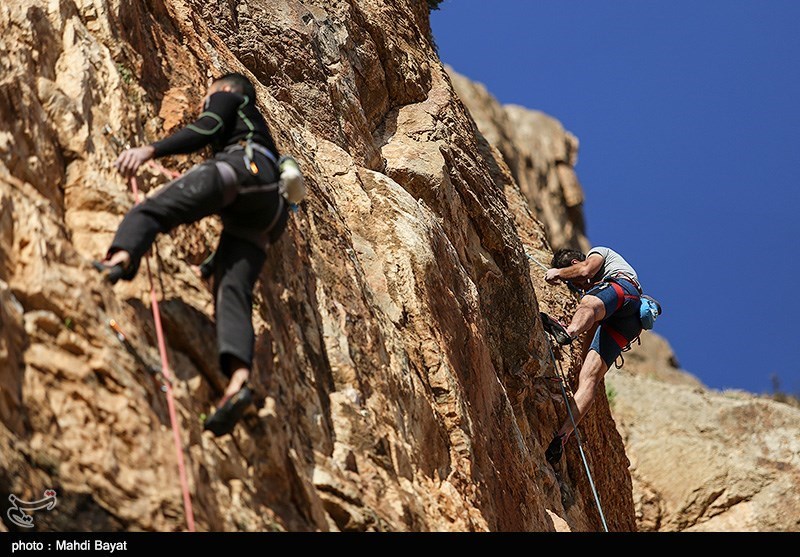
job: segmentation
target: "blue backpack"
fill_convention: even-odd
[[[654,323],[656,319],[661,313],[662,309],[659,303],[651,297],[646,295],[641,295],[640,318],[643,329],[649,330],[653,328]]]

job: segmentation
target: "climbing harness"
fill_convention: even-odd
[[[638,335],[636,338],[622,346],[621,347],[621,352],[617,358],[614,362],[615,369],[621,369],[624,365],[625,361],[624,358],[623,353],[630,351],[634,342],[636,342],[640,347],[641,343],[641,339]],[[606,330],[614,339],[614,335],[618,335],[620,337],[624,339],[618,332],[611,328],[606,325]],[[619,341],[615,339],[615,340],[619,345]]]
[[[277,167],[278,162],[275,156],[270,150],[263,146],[248,139],[247,141],[242,141],[229,146],[224,149],[224,152],[229,153],[237,151],[244,151],[243,155],[245,164],[249,171],[254,175],[258,174],[259,169],[254,159],[254,153],[257,152],[265,156]]]
[[[627,281],[633,285],[641,296],[642,292],[642,289],[638,281],[631,276],[625,273],[621,272],[617,272],[609,277],[607,280],[615,283],[617,279],[623,279]]]
[[[153,315],[161,361],[161,373],[164,378],[164,384],[176,453],[185,514],[188,530],[194,533],[195,527],[193,510],[185,464],[179,423],[177,419],[172,383],[172,374],[170,370],[158,302],[149,257],[145,258],[150,290],[150,296]],[[136,177],[131,177],[130,181],[135,203],[139,204],[139,192]]]
[[[643,329],[648,330],[653,328],[653,324],[657,316],[661,314],[661,306],[656,300],[649,296],[642,293],[642,289],[638,282],[626,275],[622,274],[618,274],[609,279],[605,282],[613,288],[617,296],[617,305],[615,311],[619,310],[627,300],[638,300],[640,304],[639,313],[639,317]],[[620,348],[622,353],[630,350],[634,341],[641,345],[640,335],[629,341],[620,333],[608,324],[603,325],[606,331]],[[634,285],[639,293],[639,295],[633,295],[627,294],[622,286],[618,283],[618,279],[623,279]],[[624,365],[624,358],[621,352],[614,364],[618,370]]]
[[[254,176],[259,172],[254,157],[255,152],[262,154],[270,160],[278,170],[279,177],[277,182],[250,186],[239,186],[238,193],[246,193],[260,191],[271,191],[277,189],[284,201],[288,202],[293,210],[297,211],[297,205],[305,198],[306,190],[303,177],[296,160],[292,156],[284,155],[277,159],[273,153],[265,147],[248,139],[226,147],[223,152],[230,153],[243,150],[243,157],[245,165]],[[216,163],[224,182],[227,187],[228,181],[235,180],[235,173],[228,163],[221,161]],[[278,213],[283,210],[280,206]],[[221,166],[227,166],[228,170]]]
[[[556,368],[559,379],[559,383],[570,420],[573,426],[573,429],[583,463],[603,526],[605,532],[609,531],[604,515],[601,504],[582,445],[578,427],[573,415],[566,389],[566,379],[560,365],[556,359],[552,347],[551,343],[548,339],[548,347],[551,358]]]

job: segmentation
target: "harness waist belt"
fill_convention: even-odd
[[[640,295],[643,292],[641,287],[637,280],[623,273],[617,273],[609,277],[611,279],[615,279],[620,278],[626,280],[635,286]]]
[[[249,144],[252,149],[262,154],[268,158],[276,165],[278,164],[276,156],[268,149],[262,145],[254,142],[250,142]],[[242,144],[236,144],[228,146],[224,150],[224,152],[228,153],[240,150],[245,150],[246,146]]]

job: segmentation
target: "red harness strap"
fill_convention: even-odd
[[[624,303],[625,297],[625,293],[623,289],[620,285],[615,282],[611,281],[610,284],[615,291],[617,295],[617,305],[614,311],[618,311]]]
[[[625,299],[626,295],[623,288],[618,283],[614,281],[610,281],[610,284],[614,290],[617,295],[617,304],[615,310],[616,312],[623,306]]]
[[[639,299],[639,295],[635,295],[637,296],[626,294],[622,286],[613,280],[608,282],[612,287],[617,295],[617,305],[614,311],[618,311],[622,306],[626,299]]]
[[[622,286],[615,281],[612,280],[608,282],[612,287],[617,295],[617,304],[614,311],[618,311],[627,299],[639,299],[639,296],[635,296],[626,294]],[[620,333],[606,324],[601,325],[620,348],[624,350],[629,343],[629,341]]]
[[[604,323],[601,327],[605,330],[618,346],[623,350],[630,342],[620,333],[611,327]]]

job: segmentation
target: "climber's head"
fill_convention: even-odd
[[[249,99],[254,100],[256,95],[254,87],[251,81],[242,74],[233,72],[226,74],[214,80],[208,92],[211,93],[211,89],[216,88],[215,92],[223,90],[241,94],[248,97]]]
[[[233,72],[226,74],[213,80],[209,87],[202,104],[206,107],[209,97],[215,93],[222,91],[236,93],[248,97],[252,103],[255,99],[256,95],[254,87],[251,81],[242,74]]]
[[[580,251],[569,248],[562,248],[555,252],[551,263],[553,268],[564,268],[569,267],[577,262],[581,262],[586,259],[586,255]]]

